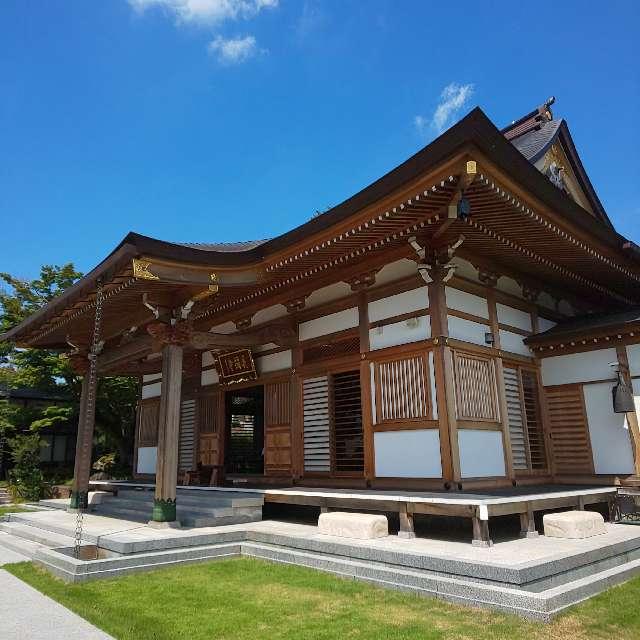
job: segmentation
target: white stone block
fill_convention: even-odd
[[[88,505],[96,505],[101,504],[105,501],[103,500],[113,497],[113,493],[106,491],[89,491],[88,494]]]
[[[318,526],[319,533],[327,535],[360,539],[371,539],[380,538],[388,536],[388,522],[386,516],[379,514],[368,514],[344,512],[330,512],[319,515]]]
[[[544,531],[544,535],[548,537],[579,539],[586,538],[606,533],[604,521],[602,515],[596,512],[586,511],[568,511],[559,513],[545,514],[543,518]]]

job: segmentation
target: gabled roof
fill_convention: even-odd
[[[552,97],[531,112],[501,130],[504,135],[522,154],[530,162],[534,164],[544,156],[555,142],[559,142],[569,162],[572,172],[576,177],[579,186],[597,218],[613,230],[613,226],[593,187],[575,147],[566,120],[553,118],[551,107],[556,99]]]

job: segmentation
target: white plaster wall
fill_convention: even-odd
[[[528,331],[532,331],[532,325],[530,313],[512,307],[497,303],[497,315],[499,323],[508,325]]]
[[[233,321],[228,321],[228,322],[218,325],[211,327],[210,332],[222,334],[227,334],[236,333],[237,329]]]
[[[339,282],[317,290],[308,296],[306,300],[306,307],[310,308],[348,296],[352,293],[350,286],[344,282]]]
[[[536,303],[540,305],[549,309],[556,309],[556,302],[554,298],[549,294],[545,292],[541,292],[536,301]]]
[[[201,373],[201,385],[206,386],[220,383],[219,382],[219,375],[215,369],[209,369]]]
[[[609,348],[593,351],[552,357],[542,359],[541,368],[543,384],[548,386],[608,379],[613,378],[613,370],[609,363],[618,361],[615,349]]]
[[[157,447],[140,447],[138,450],[137,469],[137,473],[142,474],[155,474],[156,470],[157,452]]]
[[[555,326],[556,326],[557,323],[553,321],[539,316],[538,319],[538,326],[539,332],[543,332],[550,329]]]
[[[506,276],[501,276],[498,280],[496,288],[501,291],[512,295],[518,298],[523,298],[522,289],[519,283],[515,280],[511,278]]]
[[[466,292],[449,287],[445,287],[445,294],[447,307],[453,309],[461,311],[484,318],[489,318],[488,304],[486,299]]]
[[[374,328],[369,330],[370,350],[376,350],[388,347],[420,341],[429,338],[431,334],[430,320],[430,316],[422,316],[399,322]]]
[[[291,350],[288,350],[255,358],[256,368],[257,372],[260,374],[291,368],[292,366],[292,354]]]
[[[634,401],[637,415],[640,419],[640,378],[632,379],[632,386],[634,397]]]
[[[626,349],[628,358],[631,375],[636,375],[640,376],[640,344],[636,344],[632,345],[627,345]]]
[[[461,258],[456,257],[452,260],[456,266],[455,274],[457,277],[461,277],[478,282],[478,273],[477,269],[473,265],[473,264]]]
[[[353,307],[348,309],[299,324],[299,340],[306,340],[320,336],[329,334],[358,326],[359,322],[358,307]]]
[[[253,347],[253,351],[257,353],[274,349],[278,349],[278,345],[274,343],[269,343],[261,345],[260,345],[256,347]]]
[[[156,374],[151,374],[143,375],[143,382],[146,383],[161,379],[162,377],[162,373],[154,373]]]
[[[212,353],[208,351],[202,353],[202,366],[205,367],[213,365],[214,361],[214,359]]]
[[[160,396],[161,392],[161,382],[151,384],[142,386],[141,397],[143,400],[146,399]]]
[[[532,353],[524,343],[525,336],[504,330],[499,330],[500,338],[500,345],[502,350],[522,355],[531,357]]]
[[[461,476],[465,478],[488,477],[502,477],[506,475],[503,444],[501,432],[497,431],[466,429],[459,429],[458,434],[458,443],[460,460]]]
[[[623,474],[634,473],[634,464],[630,436],[625,414],[617,414],[613,412],[612,401],[612,390],[614,383],[603,383],[584,385],[583,390],[594,462],[595,474]]]
[[[448,316],[448,326],[449,336],[456,339],[481,345],[486,345],[485,340],[485,333],[490,331],[490,326],[478,323],[454,316]]]
[[[417,265],[415,261],[408,259],[402,259],[385,265],[376,275],[375,284],[384,284],[405,278],[406,278],[417,273]]]
[[[442,471],[440,453],[439,433],[437,429],[429,429],[427,430],[415,430],[380,432],[374,433],[375,463],[375,476],[380,477],[427,478],[442,478]]]
[[[420,310],[427,309],[429,305],[428,288],[426,286],[397,294],[368,303],[368,313],[369,321],[372,322]]]
[[[278,304],[258,311],[252,318],[252,324],[257,325],[282,317],[286,316],[288,312],[285,306]]]

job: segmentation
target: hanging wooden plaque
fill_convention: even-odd
[[[252,354],[249,349],[240,349],[234,351],[220,354],[217,356],[218,362],[218,372],[221,382],[225,384],[230,384],[253,380],[257,379],[257,374]]]

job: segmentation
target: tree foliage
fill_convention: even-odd
[[[81,383],[64,354],[53,351],[37,349],[21,349],[8,342],[0,342],[0,386],[15,388],[26,387],[62,397],[66,402],[36,409],[9,406],[0,408],[0,428],[19,433],[30,432],[36,434],[44,429],[53,430],[62,425],[77,424]],[[132,452],[137,388],[136,379],[120,377],[102,378],[97,388],[95,441],[98,456],[112,451],[117,454],[121,464],[129,464]],[[20,279],[8,273],[0,273],[0,334],[10,329],[40,309],[75,283],[83,275],[69,263],[61,266],[47,264],[41,268],[39,277],[33,280]]]

